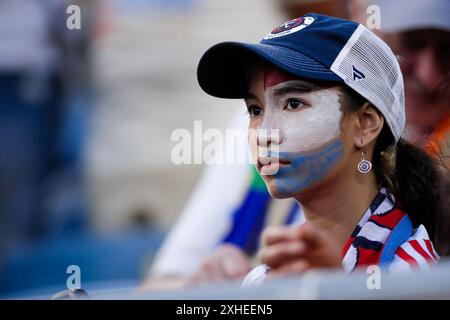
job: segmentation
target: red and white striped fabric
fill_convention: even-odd
[[[343,258],[342,264],[345,271],[349,273],[359,269],[364,270],[369,265],[379,265],[382,252],[386,242],[397,224],[402,220],[406,213],[394,206],[395,200],[393,195],[389,194],[385,188],[381,188],[370,206],[366,211],[342,250]],[[392,274],[417,270],[428,270],[430,266],[438,262],[439,258],[424,226],[422,224],[414,230],[408,240],[399,246],[395,252],[393,260],[386,266],[388,271]],[[266,277],[268,269],[267,265],[260,265],[256,267],[247,275],[242,284],[243,287],[261,284]]]
[[[407,214],[394,206],[394,196],[389,194],[385,188],[381,188],[371,205],[365,213],[349,239],[343,249],[343,266],[345,271],[350,273],[357,269],[370,265],[379,265],[382,251],[387,240],[395,227],[402,219]],[[439,258],[430,240],[427,232],[424,226],[420,225],[404,243],[396,250],[394,258],[387,268],[390,273],[395,273],[414,270],[428,270],[430,265],[437,263]]]
[[[429,269],[429,266],[438,262],[439,257],[435,250],[426,230],[424,226],[422,225],[417,228],[414,234],[409,240],[399,247],[393,260],[388,269],[390,273],[395,273],[420,269]]]

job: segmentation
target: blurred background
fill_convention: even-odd
[[[196,82],[196,67],[201,54],[212,44],[229,39],[249,41],[260,38],[282,20],[273,1],[247,0],[108,0],[86,1],[44,0],[1,0],[0,5],[0,164],[1,168],[0,267],[0,296],[53,293],[66,288],[66,267],[75,263],[81,267],[83,287],[92,283],[134,285],[143,277],[150,264],[156,249],[179,213],[200,176],[203,165],[173,165],[170,159],[170,152],[175,143],[169,140],[174,129],[181,128],[193,129],[194,120],[203,120],[203,127],[224,129],[241,105],[234,109],[225,101],[204,94]],[[70,30],[66,27],[67,7],[75,3],[81,7],[81,29]]]
[[[285,21],[308,12],[332,14],[367,24],[367,0],[67,0],[0,0],[0,297],[49,296],[66,288],[67,267],[74,264],[80,266],[83,289],[135,288],[147,274],[159,247],[185,207],[202,175],[205,164],[175,165],[171,160],[171,152],[176,143],[170,140],[172,134],[178,127],[193,131],[194,121],[202,120],[203,129],[216,128],[223,132],[240,114],[244,115],[246,111],[242,103],[213,98],[202,91],[197,83],[196,68],[201,55],[212,45],[226,40],[255,42]],[[66,11],[70,5],[79,5],[81,29],[69,29],[66,25],[72,14]],[[443,131],[448,132],[448,99],[438,116],[446,121]],[[440,51],[446,63],[442,71],[448,69],[448,45]],[[224,185],[224,193],[229,192],[234,186]],[[441,82],[448,86],[448,70],[446,80]],[[181,233],[177,241],[184,242]]]

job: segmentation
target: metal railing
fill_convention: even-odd
[[[450,299],[450,260],[442,262],[426,271],[419,271],[393,275],[382,271],[379,275],[379,288],[374,288],[369,283],[374,275],[362,272],[355,274],[349,275],[336,271],[315,271],[306,273],[302,275],[267,281],[259,286],[246,288],[241,288],[239,283],[235,282],[219,285],[204,285],[176,291],[165,291],[140,293],[134,290],[117,290],[113,292],[101,291],[90,293],[90,299],[145,299],[196,300],[260,300],[293,299]]]

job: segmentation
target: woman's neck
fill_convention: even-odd
[[[328,231],[333,238],[343,247],[349,237],[377,194],[378,188],[374,174],[372,172],[364,176],[357,176],[349,185],[349,181],[335,181],[327,186],[319,188],[310,192],[303,194],[295,198],[301,205],[305,215],[306,221],[315,225]]]

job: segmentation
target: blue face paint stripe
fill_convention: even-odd
[[[275,184],[279,193],[285,196],[290,196],[308,187],[324,178],[325,176],[336,163],[342,158],[344,153],[343,146],[343,142],[340,140],[335,140],[319,150],[311,152],[307,154],[300,154],[281,152],[277,155],[282,159],[287,159],[291,162],[288,167],[280,168],[277,174],[273,176],[275,180]],[[272,156],[277,156],[274,152]]]

